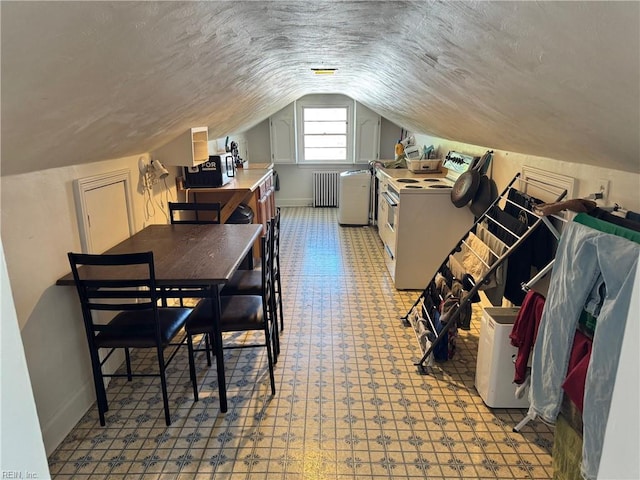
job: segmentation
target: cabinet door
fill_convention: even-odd
[[[265,196],[258,199],[258,215],[259,223],[261,223],[263,227],[263,233],[266,233],[267,224],[269,220],[268,211],[268,198],[269,197]]]
[[[355,121],[356,128],[355,139],[355,163],[367,163],[371,161],[379,160],[380,126],[380,116],[366,107],[356,102]]]
[[[295,107],[294,102],[270,117],[269,123],[270,125],[271,156],[273,163],[296,163],[295,148]]]
[[[269,220],[270,220],[274,217],[276,212],[275,197],[275,187],[271,186],[268,192],[268,203],[267,201],[269,216]]]

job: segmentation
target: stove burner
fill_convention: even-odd
[[[447,188],[452,188],[452,187],[448,185],[444,185],[440,184],[441,185],[431,185],[427,188],[440,188],[442,189]]]
[[[413,185],[409,185],[404,188],[407,188],[420,189],[424,187],[417,185],[419,186]]]
[[[426,182],[437,182],[441,181],[437,178],[427,178],[422,181]]]
[[[418,180],[409,178],[401,178],[396,180],[398,181],[396,182],[403,183],[418,183]]]

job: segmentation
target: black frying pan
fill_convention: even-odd
[[[482,175],[476,192],[472,200],[469,208],[476,217],[480,217],[489,207],[498,196],[497,187],[494,180],[489,178],[487,175]]]
[[[473,167],[460,175],[453,186],[451,193],[451,201],[456,207],[461,208],[465,206],[474,199],[475,195],[480,184],[481,175],[481,170],[484,165],[491,157],[491,151],[487,151]]]

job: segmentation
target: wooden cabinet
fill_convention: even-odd
[[[269,175],[258,187],[256,191],[257,205],[257,218],[258,216],[257,222],[262,224],[265,232],[266,232],[267,223],[275,216],[275,189],[273,183],[273,176]]]
[[[188,130],[170,142],[152,152],[152,157],[158,160],[165,165],[193,167],[203,163],[208,160],[209,153],[208,136],[208,127],[193,127]]]

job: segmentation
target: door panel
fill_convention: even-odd
[[[85,192],[85,196],[92,251],[87,253],[102,253],[130,236],[125,187],[124,182],[117,182],[112,184],[93,189]]]

